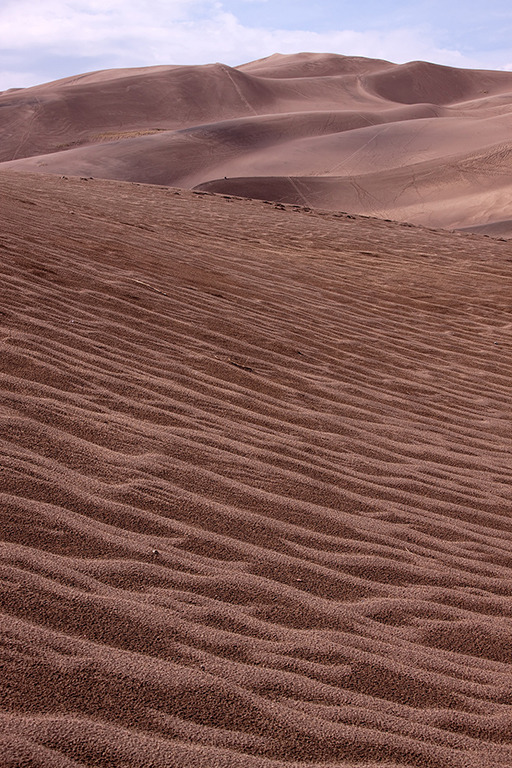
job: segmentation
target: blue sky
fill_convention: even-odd
[[[216,61],[236,65],[277,52],[320,51],[387,59],[399,63],[420,59],[454,66],[512,70],[512,7],[509,0],[489,0],[485,3],[474,0],[419,0],[415,3],[392,0],[386,5],[380,0],[316,0],[170,0],[10,0],[0,0],[0,89],[28,86],[97,69],[165,64],[202,64]]]

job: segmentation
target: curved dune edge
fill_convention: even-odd
[[[512,534],[510,484],[512,478],[510,245],[506,242],[285,205],[132,184],[3,173],[0,182],[3,209],[0,323],[2,489],[0,743],[7,765],[137,767],[141,765],[263,768],[355,766],[457,768],[512,763]]]
[[[224,192],[254,198],[265,179],[276,179],[270,199],[406,221],[435,227],[456,228],[486,227],[512,218],[510,179],[510,137],[512,129],[512,73],[457,69],[420,61],[399,65],[385,61],[328,54],[303,53],[284,56],[279,54],[233,68],[219,63],[201,66],[165,66],[94,72],[31,88],[0,93],[0,169],[37,173],[81,176],[189,188],[234,180],[232,185],[221,185]],[[297,180],[302,194],[281,194],[290,179]]]
[[[493,147],[488,150],[463,157],[452,157],[441,171],[436,160],[416,164],[411,168],[398,168],[355,176],[313,177],[248,177],[216,179],[196,185],[194,189],[220,194],[236,195],[302,206],[319,207],[333,211],[344,211],[373,217],[426,225],[436,228],[459,229],[472,232],[506,237],[510,236],[510,228],[505,217],[510,210],[512,195],[512,155],[504,159],[498,148]],[[497,219],[487,224],[478,224],[483,220]],[[499,167],[496,161],[496,155],[500,156]]]

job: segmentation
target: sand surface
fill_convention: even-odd
[[[512,130],[512,73],[464,70],[420,62],[397,65],[385,61],[326,54],[276,55],[234,68],[221,64],[198,66],[166,66],[96,72],[31,88],[0,93],[0,168],[206,189],[211,191],[376,216],[447,228],[472,228],[500,224],[500,236],[512,236],[512,154],[509,143]]]
[[[0,173],[1,228],[0,232],[1,598],[0,752],[2,768],[271,768],[342,767],[486,768],[512,765],[512,425],[511,421],[512,329],[511,245],[506,241],[302,208],[128,183]]]

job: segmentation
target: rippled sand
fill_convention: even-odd
[[[458,768],[512,765],[512,505],[511,352],[512,330],[511,247],[508,242],[317,210],[126,183],[1,173],[2,222],[0,226],[1,600],[0,742],[3,766],[139,768],[261,768],[354,766]]]

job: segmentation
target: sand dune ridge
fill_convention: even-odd
[[[197,187],[223,193],[382,217],[439,227],[472,229],[500,222],[500,235],[508,236],[511,216],[507,161],[493,149],[509,145],[512,86],[511,73],[465,70],[418,61],[400,65],[385,61],[328,54],[304,54],[278,55],[232,68],[220,63],[198,66],[166,66],[95,72],[27,89],[0,93],[0,168],[192,188]],[[466,167],[475,151],[483,153],[478,173]],[[427,180],[417,166],[430,162]]]

